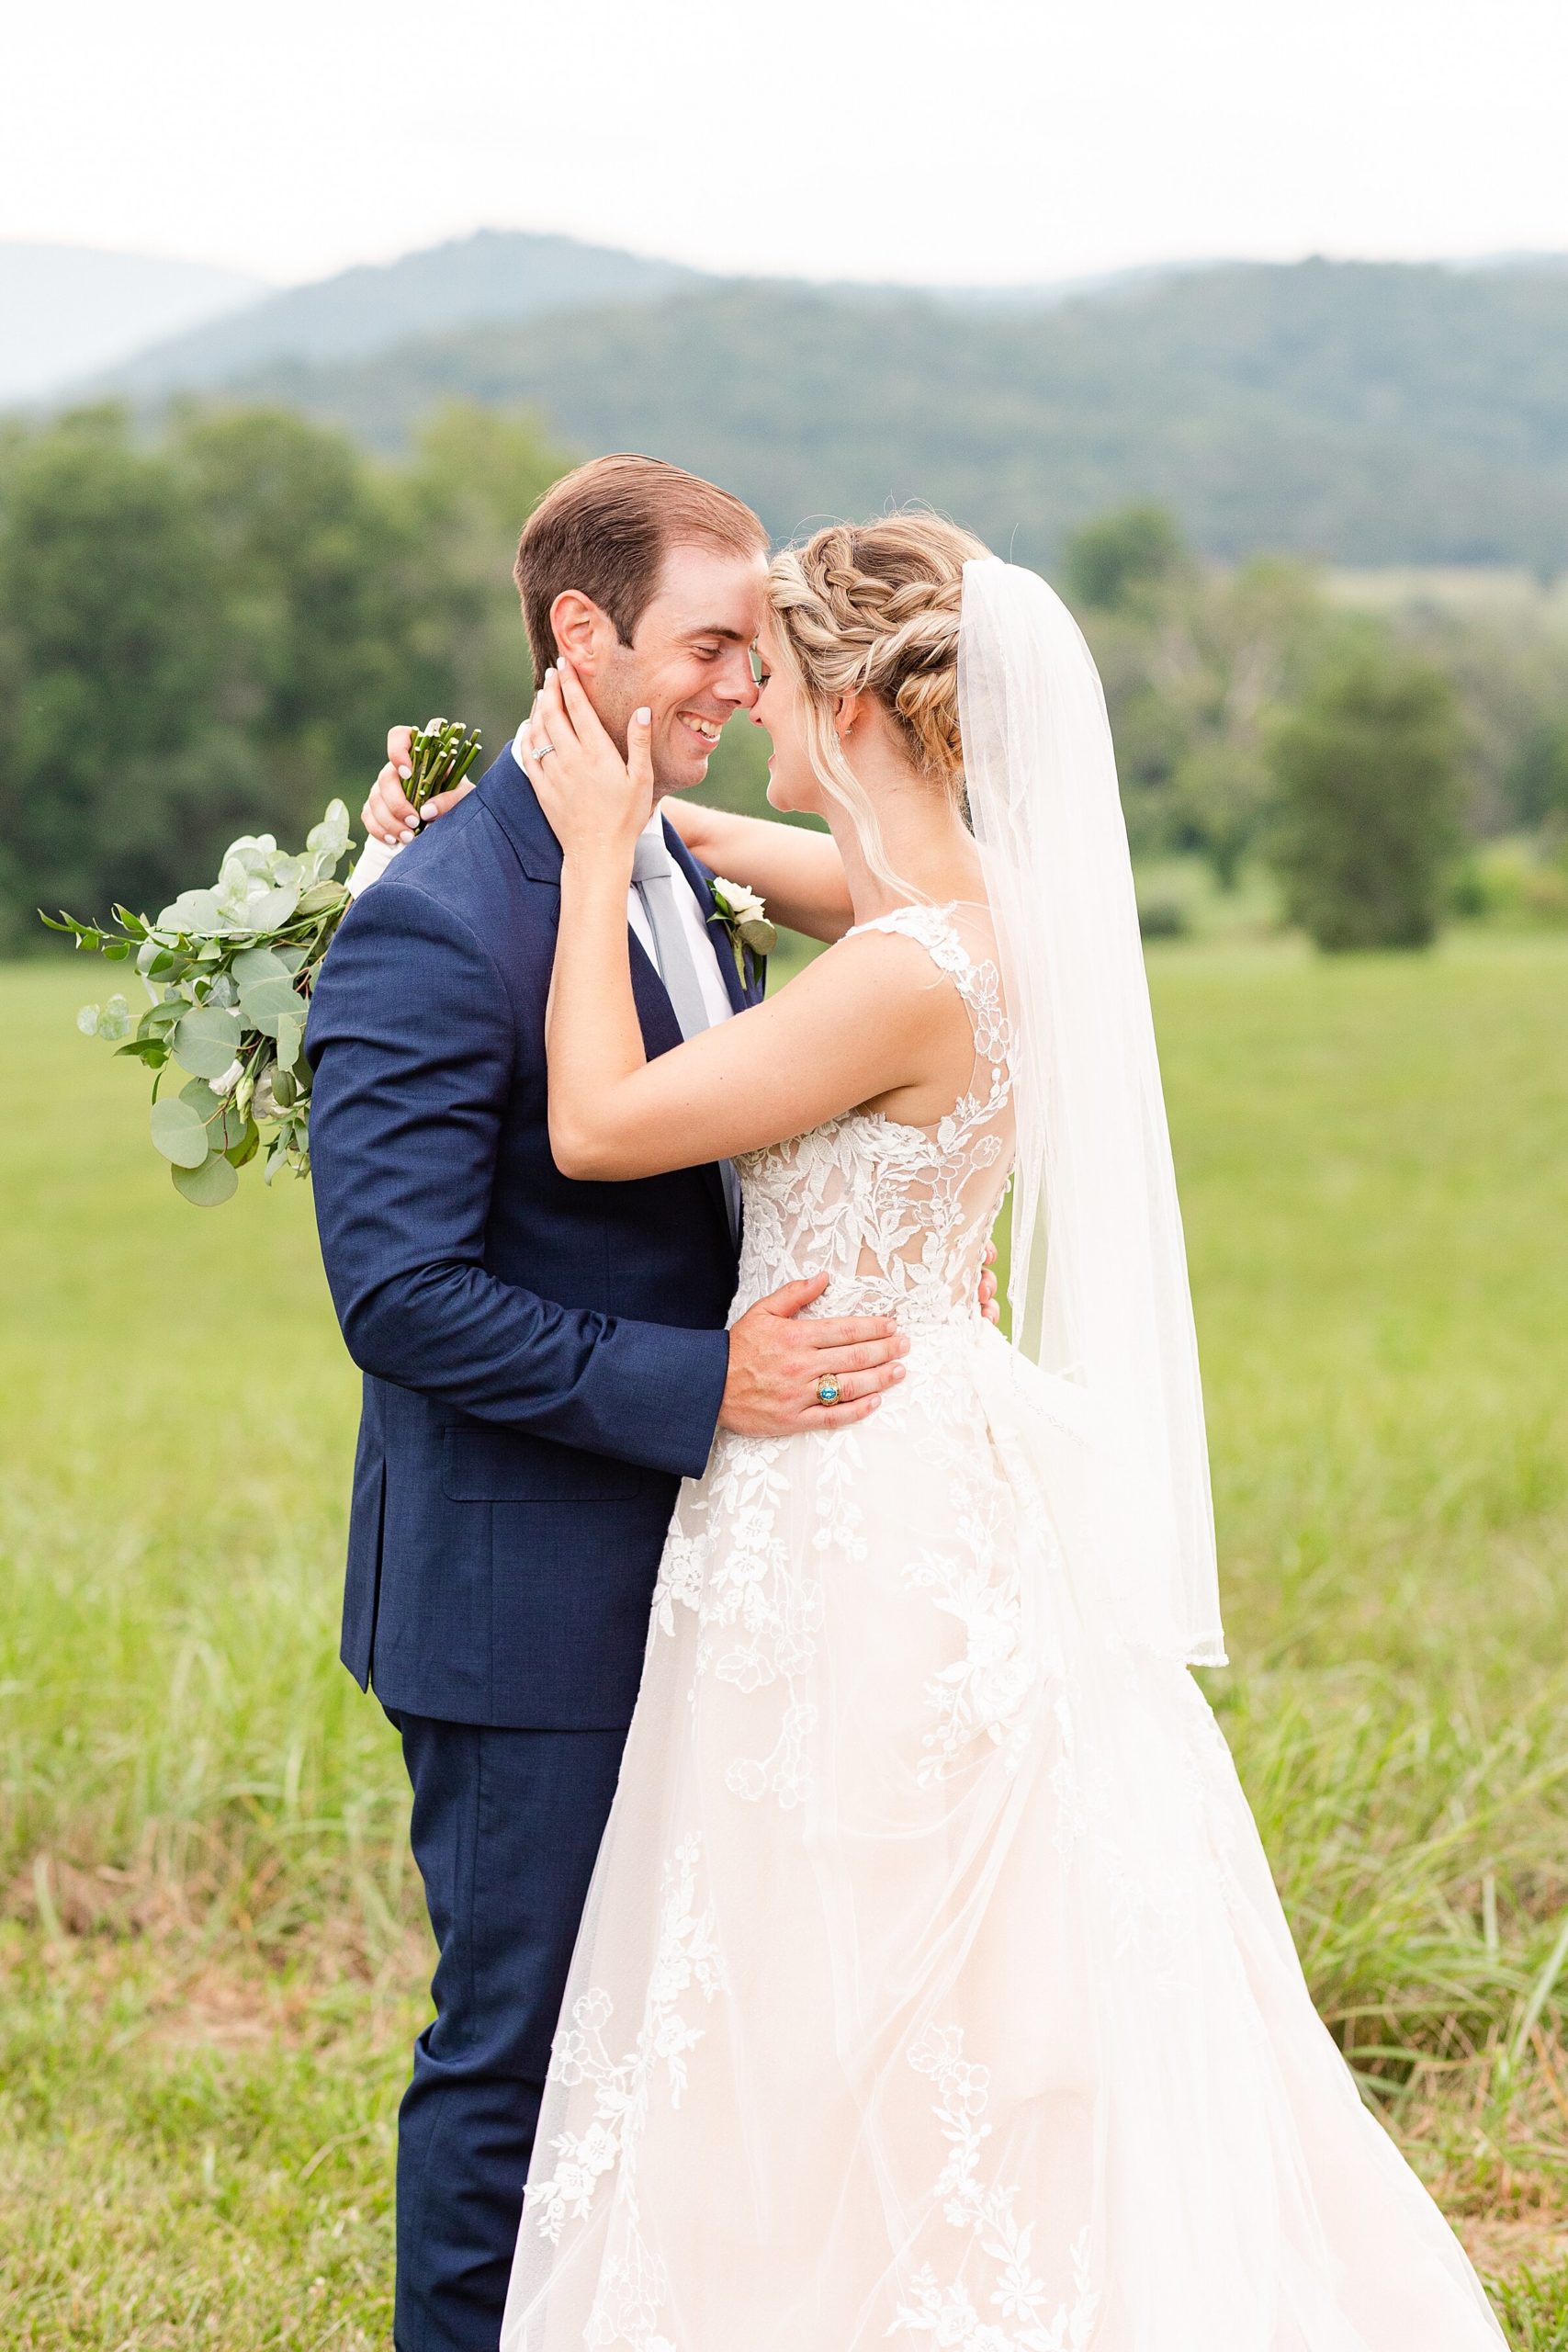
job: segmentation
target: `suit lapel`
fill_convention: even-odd
[[[477,789],[511,843],[529,878],[558,890],[563,855],[528,780],[508,747],[489,770]],[[683,1039],[673,1008],[654,963],[627,922],[633,993],[647,1055],[650,1060],[680,1045]],[[709,1162],[693,1170],[703,1180],[728,1243],[732,1239],[722,1177],[716,1163]],[[671,849],[705,910],[711,910],[711,899],[685,847],[666,825]],[[738,1010],[744,1002],[726,936],[720,936],[720,971],[728,965],[727,984]]]
[[[479,791],[513,847],[529,878],[559,888],[562,854],[529,782],[508,748],[496,762],[479,785]],[[680,1027],[659,972],[627,923],[633,991],[646,1049],[650,1059],[682,1043]]]
[[[666,819],[663,824],[664,836],[671,855],[695,896],[732,1009],[739,1012],[760,997],[761,988],[747,987],[738,970],[728,929],[716,911],[711,892],[709,869],[694,857],[680,836]],[[753,961],[747,953],[748,968]]]

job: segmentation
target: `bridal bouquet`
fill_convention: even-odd
[[[152,1071],[150,1141],[169,1166],[175,1189],[195,1206],[217,1206],[235,1193],[239,1170],[262,1154],[266,1183],[285,1166],[302,1177],[309,1170],[310,1068],[302,1050],[310,988],[352,897],[387,865],[390,854],[374,843],[346,879],[338,875],[351,844],[346,807],[334,799],[299,854],[281,851],[273,835],[244,836],[229,845],[214,885],[183,891],[152,922],[117,904],[111,926],[84,923],[68,914],[40,920],[110,962],[133,962],[150,1002],[138,1020],[123,994],[81,1009],[76,1025]],[[436,719],[415,734],[406,793],[414,807],[460,781],[479,755],[479,738],[460,723]],[[169,1089],[170,1066],[186,1079],[175,1093]]]

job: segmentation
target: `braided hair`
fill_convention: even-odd
[[[870,694],[893,720],[917,772],[963,804],[963,759],[958,714],[958,644],[964,562],[988,553],[982,543],[942,516],[911,512],[857,526],[833,524],[776,558],[769,572],[769,602],[783,658],[806,695],[806,741],[818,779],[852,815],[870,866],[889,886],[907,888],[887,864],[874,808],[845,759],[831,719],[835,702],[844,693]]]

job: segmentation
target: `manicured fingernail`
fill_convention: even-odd
[[[640,726],[647,726],[650,724],[651,714],[649,707],[644,707],[637,709],[634,714],[635,722]]]
[[[405,829],[401,835],[401,842],[405,844],[412,842],[415,836],[412,829]]]
[[[901,1381],[907,1377],[907,1367],[900,1363],[894,1366],[892,1375],[895,1382]]]
[[[406,781],[412,777],[412,767],[407,764],[400,764],[397,771],[399,777]]]

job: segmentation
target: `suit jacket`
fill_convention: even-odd
[[[457,1722],[519,1727],[620,1727],[629,1720],[640,1675],[653,1582],[680,1476],[700,1475],[709,1453],[728,1368],[726,1320],[738,1270],[718,1168],[710,1165],[620,1184],[567,1181],[553,1165],[547,1134],[544,1019],[559,908],[560,849],[509,749],[469,797],[408,848],[346,913],[315,988],[305,1041],[314,1072],[310,1123],[313,1193],[328,1281],[348,1349],[365,1374],[349,1538],[342,1658],[389,1707]],[[681,1042],[676,1018],[653,964],[632,934],[633,989],[649,1057]],[[749,960],[743,981],[719,925],[714,947],[736,1008],[761,998],[763,973]],[[708,910],[705,875],[668,826],[671,853]]]

